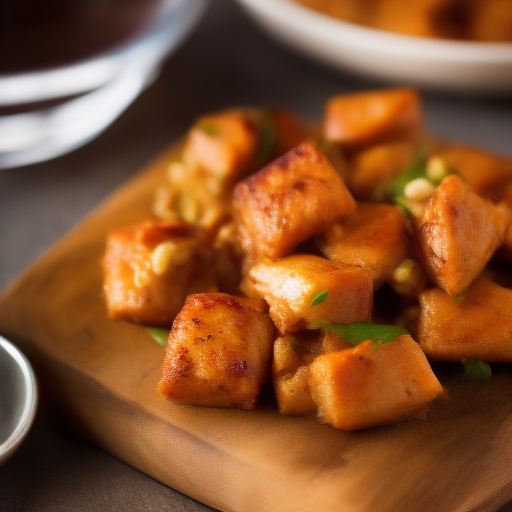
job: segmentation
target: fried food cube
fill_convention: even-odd
[[[280,333],[290,332],[305,328],[307,324],[316,320],[324,320],[341,323],[351,323],[361,321],[370,321],[373,299],[373,283],[370,273],[357,266],[335,264],[323,258],[307,254],[294,254],[277,261],[265,259],[256,264],[249,272],[254,288],[270,306],[270,315]],[[321,292],[328,292],[325,301],[313,306],[312,299]]]
[[[311,330],[309,331],[302,331],[278,337],[274,343],[272,373],[274,390],[280,412],[285,415],[302,416],[316,414],[318,409],[311,395],[309,383],[309,365],[319,356],[325,353],[349,349],[353,346],[331,332],[322,333],[318,331]]]
[[[209,268],[213,257],[212,252],[188,225],[180,221],[147,221],[140,223],[122,227],[113,231],[109,234],[103,259],[104,287],[108,311],[111,318],[127,320],[143,324],[170,326],[181,307],[187,294],[215,289],[215,273]]]
[[[348,184],[355,198],[362,201],[381,201],[387,196],[387,189],[391,182],[407,168],[414,160],[416,153],[416,148],[412,143],[404,141],[398,141],[379,144],[364,150],[355,155],[350,164],[350,170]]]
[[[217,177],[233,183],[242,177],[255,153],[258,141],[258,133],[255,125],[243,111],[228,111],[220,113],[204,116],[199,119],[189,131],[183,152],[183,159],[186,165],[193,167],[198,167]]]
[[[445,149],[440,151],[436,154],[444,163],[448,169],[451,169],[459,175],[472,191],[481,196],[496,201],[503,199],[507,184],[512,181],[512,159],[487,152],[479,149],[464,145],[451,145]]]
[[[232,218],[232,193],[235,183],[247,175],[260,168],[270,160],[275,150],[280,150],[296,136],[302,127],[296,119],[284,112],[276,112],[254,109],[242,109],[223,112],[202,117],[191,128],[186,139],[181,159],[170,163],[167,170],[168,184],[158,188],[152,210],[158,218],[178,218],[201,227],[204,234],[212,241],[220,227]]]
[[[510,223],[510,213],[508,207],[504,204],[495,205],[472,192],[459,176],[451,175],[443,180],[432,196],[419,223],[416,238],[419,256],[430,279],[438,286],[444,289],[449,295],[454,296],[464,291],[481,272],[495,251],[503,242],[505,233]]]
[[[471,19],[470,38],[477,41],[498,42],[512,41],[512,6],[509,0],[476,0],[470,4],[473,10]]]
[[[252,258],[257,260],[263,257],[277,259],[287,255],[301,242],[313,235],[321,232],[331,224],[350,215],[355,211],[356,205],[344,182],[325,156],[308,143],[303,143],[236,185],[233,196],[235,213],[243,249]]]
[[[408,240],[405,215],[401,209],[395,206],[384,204],[357,203],[357,212],[342,223],[336,224],[327,229],[318,240],[318,246],[324,255],[332,261],[336,263],[359,266],[370,272],[376,289],[387,279],[391,276],[395,268],[407,257],[408,249]]]
[[[275,330],[271,320],[266,313],[266,305],[262,299],[252,299],[218,293],[190,294],[175,320],[170,333],[160,380],[157,389],[163,396],[181,404],[214,407],[234,407],[252,410],[256,405],[258,394],[269,376]]]
[[[322,348],[320,340],[316,334],[316,338],[300,338],[298,332],[297,337],[290,335],[278,337],[274,343],[272,373],[274,390],[280,413],[285,415],[304,416],[317,413],[317,407],[311,396],[308,380],[308,366],[321,352]]]
[[[409,335],[403,335],[388,343],[378,346],[368,340],[350,349],[325,354],[316,358],[309,366],[309,384],[312,397],[318,408],[319,419],[339,429],[354,430],[393,423],[422,411],[432,400],[443,392],[443,388],[432,371],[424,353],[416,342]]]
[[[421,101],[417,91],[411,88],[395,88],[382,90],[357,93],[332,97],[326,104],[323,125],[324,134],[327,139],[340,144],[348,150],[361,149],[382,142],[393,139],[414,139],[418,135],[422,124]]]
[[[485,278],[481,277],[474,281],[460,299],[456,300],[439,287],[423,291],[420,297],[421,312],[419,320],[418,337],[420,345],[426,354],[433,359],[451,361],[460,361],[464,359],[477,359],[488,362],[512,362],[512,332],[511,328],[512,308],[512,290],[503,287]]]

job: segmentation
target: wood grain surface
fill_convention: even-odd
[[[344,433],[310,418],[280,417],[270,389],[265,389],[255,411],[226,410],[176,406],[155,392],[164,352],[141,327],[107,319],[102,292],[101,258],[109,229],[148,218],[155,187],[164,180],[165,164],[176,151],[175,147],[109,198],[0,296],[0,333],[15,342],[26,353],[35,368],[41,386],[43,402],[53,416],[114,455],[159,480],[217,509],[235,512],[477,512],[493,512],[512,498],[512,373],[507,365],[493,365],[494,375],[488,382],[471,384],[463,382],[461,365],[435,365],[435,369],[451,399],[435,401],[424,419],[416,418],[388,427]]]

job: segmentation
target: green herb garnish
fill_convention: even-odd
[[[471,382],[475,382],[484,381],[491,377],[492,373],[490,366],[486,363],[480,360],[476,359],[464,359],[460,362],[464,365],[465,370],[464,377],[467,381]]]
[[[169,329],[147,326],[145,327],[148,332],[153,338],[160,346],[165,347],[167,343],[170,331]]]
[[[316,306],[322,303],[327,299],[328,295],[328,290],[322,290],[313,297],[311,301],[311,306]]]
[[[342,324],[325,321],[313,322],[306,327],[309,329],[319,329],[331,332],[339,336],[352,345],[357,345],[367,340],[371,340],[379,344],[385,344],[390,342],[403,335],[411,335],[408,331],[402,327],[386,325],[380,325],[368,322],[357,322],[349,324]]]

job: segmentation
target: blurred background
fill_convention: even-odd
[[[86,30],[80,36],[88,52],[94,43],[109,47],[111,42],[92,37],[93,33],[110,35],[122,49],[118,53],[134,48],[126,34],[141,34],[156,22],[155,33],[168,35],[149,51],[154,61],[143,55],[136,58],[144,73],[126,80],[132,88],[100,124],[91,126],[86,145],[53,159],[24,166],[23,155],[13,156],[23,144],[21,138],[31,128],[19,121],[17,139],[11,137],[13,127],[2,130],[2,118],[34,111],[34,106],[52,109],[62,105],[62,99],[83,99],[91,89],[104,91],[100,78],[112,85],[107,71],[85,91],[67,90],[61,99],[48,98],[30,102],[30,108],[4,103],[0,105],[0,151],[4,146],[5,169],[0,170],[0,290],[4,288],[37,258],[121,184],[143,168],[164,149],[182,136],[193,120],[202,114],[232,106],[284,107],[311,121],[321,121],[324,103],[331,95],[406,83],[391,76],[374,76],[313,58],[290,48],[290,39],[284,46],[266,32],[245,10],[249,3],[224,0],[197,3],[195,12],[171,30],[171,21],[164,29],[157,23],[165,18],[165,9],[154,18],[156,2],[96,2],[98,8],[126,13],[126,19],[115,16],[115,24]],[[25,442],[7,463],[0,467],[0,509],[7,511],[122,511],[141,510],[206,511],[211,509],[159,483],[81,440],[58,430],[44,419],[38,417]],[[420,88],[424,103],[426,124],[430,131],[444,138],[465,142],[512,157],[512,101],[505,91],[512,92],[512,86],[487,89],[484,94],[470,94],[457,87],[437,88],[431,85]],[[17,32],[5,26],[5,3],[0,9],[0,84],[6,73],[35,71],[33,63],[24,53],[20,41],[31,44],[31,32]],[[67,48],[69,55],[59,55],[59,62],[67,62],[83,52],[85,48]],[[511,69],[498,60],[500,85],[510,76]],[[118,94],[104,98],[99,109],[107,111]],[[33,158],[45,158],[43,137]],[[498,43],[493,63],[504,55],[501,49],[511,48]],[[69,149],[80,146],[81,142],[68,137]],[[42,2],[26,2],[30,12]],[[396,53],[401,45],[394,41],[389,48]],[[42,132],[46,134],[56,126],[51,123]],[[512,512],[512,505],[507,505],[501,512]],[[74,114],[64,118],[77,123]],[[0,100],[8,95],[0,88]],[[432,56],[423,50],[423,58]],[[43,38],[50,38],[53,28]],[[63,134],[71,130],[64,125]],[[487,73],[483,67],[478,75]]]

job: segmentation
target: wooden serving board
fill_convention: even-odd
[[[41,385],[43,398],[50,404],[53,415],[112,454],[161,481],[217,509],[235,512],[436,512],[494,511],[512,498],[512,371],[505,365],[493,365],[494,376],[486,383],[464,383],[460,365],[440,367],[441,379],[452,399],[433,403],[425,419],[412,419],[392,426],[357,432],[338,431],[311,418],[280,417],[271,393],[265,389],[260,405],[253,411],[181,407],[167,401],[155,391],[164,352],[141,327],[108,319],[105,312],[100,262],[106,234],[112,228],[149,218],[154,189],[164,180],[165,165],[177,150],[173,149],[112,196],[7,289],[0,298],[0,333],[17,343],[33,363]]]

